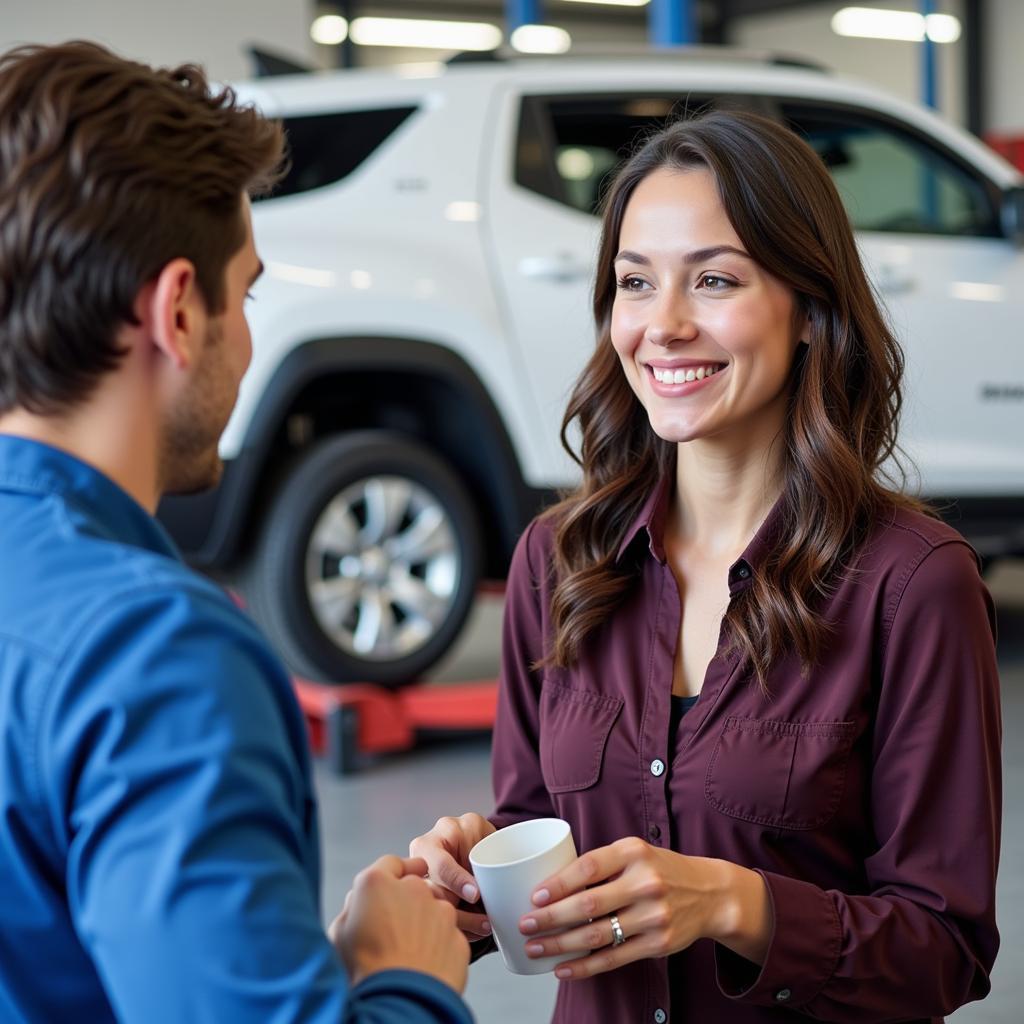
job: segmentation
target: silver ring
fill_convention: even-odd
[[[608,918],[612,929],[613,938],[612,945],[616,947],[624,943],[626,939],[617,916],[613,914]]]

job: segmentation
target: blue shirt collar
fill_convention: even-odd
[[[63,450],[41,442],[11,435],[0,434],[0,490],[59,498],[76,509],[88,519],[91,528],[100,535],[179,560],[181,556],[170,537],[159,522],[114,481],[94,467]]]

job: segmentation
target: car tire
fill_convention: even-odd
[[[480,532],[474,508],[462,482],[452,469],[426,446],[404,435],[381,431],[361,431],[328,438],[309,448],[280,480],[241,585],[252,614],[292,669],[309,679],[326,682],[371,682],[394,688],[413,682],[448,651],[468,615],[480,574]]]

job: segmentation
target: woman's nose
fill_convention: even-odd
[[[645,340],[659,346],[666,346],[675,341],[692,341],[697,337],[699,330],[688,304],[678,299],[667,298],[654,308],[645,332]]]

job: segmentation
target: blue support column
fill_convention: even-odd
[[[507,35],[510,36],[513,31],[523,25],[541,23],[540,4],[542,0],[506,0],[506,11]]]
[[[934,109],[938,109],[938,97],[936,67],[936,43],[930,39],[926,31],[922,46],[922,64],[921,68],[922,82],[922,103]],[[922,16],[926,18],[930,14],[935,13],[935,5],[934,0],[920,0],[920,8]]]
[[[938,109],[938,98],[936,62],[936,43],[930,39],[926,28],[922,45],[921,77],[922,81],[922,103],[934,109]],[[938,222],[938,186],[935,172],[930,163],[925,162],[922,168],[922,196],[925,215],[929,223],[934,224]],[[936,10],[934,0],[920,0],[921,15],[926,18]]]
[[[649,15],[649,39],[655,46],[667,46],[697,43],[696,20],[696,5],[694,0],[652,0]]]

